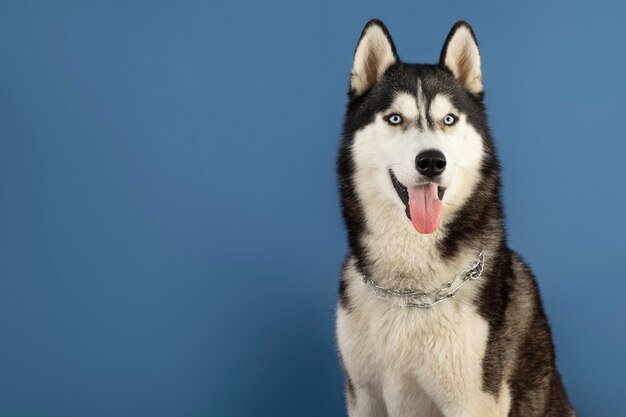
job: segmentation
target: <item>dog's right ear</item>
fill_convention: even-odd
[[[359,96],[375,85],[380,79],[386,70],[393,64],[399,61],[394,44],[388,31],[382,21],[375,19],[368,22],[363,30],[355,52],[354,60],[350,82],[350,96]]]
[[[482,100],[483,94],[483,88],[480,53],[474,33],[470,25],[464,21],[459,21],[452,28],[446,40],[440,56],[440,66],[447,68],[467,91],[476,97]]]

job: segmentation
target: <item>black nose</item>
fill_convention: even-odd
[[[427,150],[418,154],[416,158],[416,167],[419,172],[427,177],[432,178],[442,173],[445,169],[446,165],[446,161],[445,157],[443,153],[437,150]]]

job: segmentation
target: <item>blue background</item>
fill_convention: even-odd
[[[581,416],[624,416],[626,250],[624,109],[626,52],[623,27],[624,3],[474,2],[327,2],[241,3],[147,2],[1,2],[0,7],[0,416],[343,416],[342,376],[336,359],[333,322],[338,270],[347,249],[335,185],[334,165],[353,50],[364,23],[373,16],[385,20],[401,55],[406,61],[435,62],[451,24],[462,18],[472,22],[480,43],[490,119],[504,169],[504,197],[511,245],[529,261],[539,280],[554,333],[560,367],[572,400]]]

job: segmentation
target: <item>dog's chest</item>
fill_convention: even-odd
[[[488,334],[488,324],[478,313],[476,308],[467,298],[441,303],[428,309],[410,308],[393,305],[392,300],[377,298],[367,286],[361,282],[352,281],[350,296],[352,307],[349,311],[339,309],[337,320],[339,345],[347,368],[354,368],[355,377],[371,380],[409,374],[421,379],[428,379],[429,374],[452,370],[462,364],[480,371]],[[471,294],[475,289],[470,288],[465,295]]]

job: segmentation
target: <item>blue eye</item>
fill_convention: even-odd
[[[444,124],[448,126],[451,126],[455,124],[457,120],[456,116],[452,114],[449,114],[445,116],[443,120]]]
[[[398,114],[392,114],[386,117],[386,121],[391,125],[398,125],[402,123],[403,121],[403,117]]]

